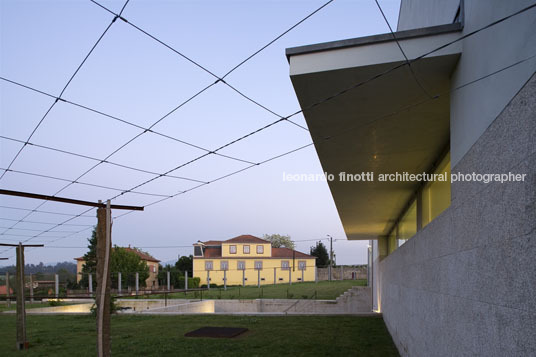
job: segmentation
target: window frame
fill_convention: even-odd
[[[246,262],[244,261],[237,261],[237,270],[242,271],[246,270]],[[242,264],[242,268],[241,266]]]
[[[243,254],[250,254],[250,245],[243,245]],[[247,250],[246,252],[246,248],[247,246]]]
[[[229,253],[232,254],[237,254],[237,245],[229,245]]]
[[[257,245],[256,250],[257,254],[264,254],[264,245]]]
[[[229,262],[226,260],[221,260],[220,263],[220,270],[224,271],[229,270]]]
[[[263,270],[263,261],[255,261],[254,264],[254,269],[257,270]]]
[[[213,261],[211,260],[206,260],[205,263],[205,270],[208,271],[213,270]]]
[[[305,271],[307,267],[307,261],[298,261],[298,270],[302,270]]]
[[[282,260],[281,263],[281,270],[290,270],[290,261],[288,260]],[[286,263],[286,266],[284,266],[284,263]]]

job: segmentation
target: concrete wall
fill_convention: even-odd
[[[452,93],[451,100],[451,162],[453,166],[457,164],[507,104],[520,89],[536,69],[536,57],[528,61]],[[516,62],[536,55],[536,7],[526,12],[468,38],[463,41],[463,54],[453,76],[452,86],[455,88],[476,79],[504,68]],[[398,30],[404,30],[447,23],[451,23],[458,7],[459,0],[402,0],[400,13]],[[463,34],[469,33],[532,4],[533,0],[465,0],[464,5],[464,25]]]
[[[528,79],[536,69],[536,58],[501,73],[455,92],[451,95],[451,161],[453,166],[461,159]],[[458,67],[453,76],[453,86],[456,87],[536,54],[536,7],[526,12],[482,32],[463,41],[463,52]],[[473,0],[465,2],[465,21],[464,34],[473,31],[507,15],[511,14],[533,3],[533,0],[517,0],[513,1],[495,0]]]
[[[534,75],[459,162],[453,167],[451,171],[491,173],[515,172],[528,174],[527,181],[515,183],[478,183],[456,182],[452,184],[452,205],[410,240],[380,262],[381,308],[385,322],[402,356],[532,356],[536,355],[536,85]],[[482,97],[481,101],[491,102],[490,98]]]
[[[266,313],[281,314],[355,314],[370,313],[372,300],[371,289],[367,287],[353,287],[335,300],[285,299],[262,299],[240,300],[205,300],[201,301],[183,300],[167,300],[167,307],[164,300],[130,300],[132,299],[119,300],[120,306],[128,306],[134,309],[125,312],[158,313],[204,313],[237,314],[262,314]]]
[[[452,23],[454,19],[460,3],[460,0],[438,0],[434,1],[428,0],[402,0],[401,3],[397,30],[400,31],[432,26]]]
[[[362,267],[342,266],[342,272],[341,270],[341,266],[333,267],[332,274],[332,280],[341,280],[341,274],[342,276],[342,280],[349,280],[353,279],[352,273],[357,273],[357,279],[367,279],[367,267]],[[321,281],[329,280],[329,268],[317,268],[317,272],[318,280]]]

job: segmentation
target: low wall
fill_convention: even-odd
[[[339,297],[335,300],[262,299],[244,300],[205,300],[201,301],[183,300],[168,300],[168,307],[163,306],[165,302],[164,300],[156,300],[150,305],[138,304],[132,312],[149,313],[218,313],[241,314],[255,313],[256,314],[268,313],[283,314],[346,314],[371,313],[371,289],[367,287],[354,287]],[[123,300],[121,306],[131,306],[137,300]]]
[[[93,303],[84,303],[82,304],[74,304],[70,305],[54,306],[39,308],[26,309],[26,314],[44,314],[49,313],[53,314],[64,313],[68,314],[71,313],[89,313]]]
[[[342,280],[363,279],[367,279],[367,267],[339,266],[332,268],[332,280]],[[329,268],[317,268],[317,275],[319,281],[324,281],[329,280]]]

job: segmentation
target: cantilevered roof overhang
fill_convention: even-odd
[[[391,33],[367,37],[286,49],[286,53],[290,64],[290,76],[324,171],[335,176],[335,180],[328,183],[348,239],[374,239],[386,235],[418,187],[419,182],[378,182],[378,175],[398,172],[421,173],[430,169],[449,143],[449,95],[451,76],[461,53],[461,43],[457,42],[414,62],[408,65]],[[410,61],[460,37],[462,25],[452,24],[394,33]],[[375,172],[374,182],[341,182],[338,175],[342,172],[355,174]]]

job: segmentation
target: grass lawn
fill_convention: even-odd
[[[117,356],[249,356],[269,356],[286,355],[309,356],[399,356],[382,319],[378,317],[331,316],[288,316],[284,317],[264,316],[178,316],[139,316],[119,315],[112,317],[112,355]],[[27,334],[30,345],[30,350],[17,354],[15,347],[15,315],[0,314],[0,349],[2,355],[47,356],[95,356],[96,348],[95,319],[88,315],[80,316],[53,315],[47,316],[27,316]],[[185,333],[204,326],[244,327],[249,329],[248,333],[233,339],[191,338],[184,337]]]
[[[208,291],[203,291],[202,295],[203,299],[255,299],[259,298],[274,299],[311,299],[311,298],[332,300],[335,299],[353,286],[366,286],[366,280],[346,280],[342,281],[321,281],[317,283],[312,282],[296,283],[290,285],[286,284],[272,285],[265,285],[260,288],[256,286],[236,287],[228,287],[226,291],[222,287],[212,288]],[[191,292],[187,293],[178,293],[168,294],[168,298],[176,298],[197,299],[201,297],[201,292]],[[141,298],[165,298],[162,293],[157,295],[150,295]]]

